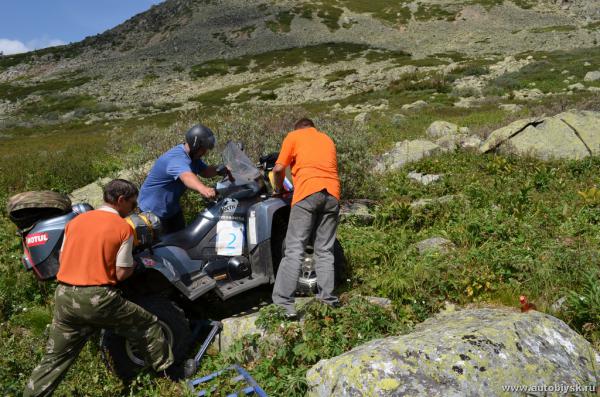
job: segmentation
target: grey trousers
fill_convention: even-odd
[[[301,272],[301,268],[304,251],[314,231],[315,235],[314,247],[315,263],[315,269],[317,277],[317,298],[327,304],[335,304],[339,299],[333,295],[334,285],[334,247],[339,211],[339,201],[325,190],[313,194],[296,203],[291,210],[285,243],[286,243],[285,255],[280,264],[276,277],[272,298],[274,303],[283,307],[290,314],[295,314],[294,301],[294,295]]]

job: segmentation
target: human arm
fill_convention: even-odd
[[[117,253],[116,264],[116,277],[119,282],[121,282],[130,277],[134,273],[135,264],[132,253],[133,249],[133,236],[131,236],[121,244]]]
[[[199,193],[204,197],[208,199],[213,199],[216,195],[216,191],[212,188],[208,187],[201,182],[197,175],[190,171],[191,172],[184,172],[179,175],[180,180],[183,182],[186,187]],[[204,176],[202,173],[204,170],[200,174]]]
[[[283,184],[285,177],[285,171],[286,167],[292,163],[294,159],[294,142],[292,136],[288,135],[283,141],[281,150],[275,164],[274,168],[272,170],[274,179],[273,194],[279,194],[283,193]]]
[[[285,176],[285,169],[286,167],[281,164],[277,163],[273,169],[274,182],[275,186],[273,186],[274,192],[274,194],[279,194],[283,192],[283,183]]]

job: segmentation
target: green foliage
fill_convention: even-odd
[[[201,78],[216,75],[224,75],[230,73],[242,73],[247,71],[256,72],[269,72],[285,67],[292,67],[307,62],[318,64],[327,64],[339,61],[356,59],[366,52],[373,49],[369,46],[351,43],[326,43],[312,46],[291,48],[282,50],[276,50],[254,55],[249,55],[233,59],[218,59],[205,62],[192,67],[190,73],[191,78]],[[405,53],[375,49],[379,57],[397,57],[400,53],[405,60]]]
[[[530,29],[529,32],[534,33],[539,33],[560,32],[566,32],[573,31],[577,30],[577,27],[572,25],[560,25],[556,26],[550,26]]]
[[[224,356],[203,366],[203,371],[221,367],[228,363],[239,363],[251,370],[251,374],[269,395],[303,396],[307,389],[305,378],[306,371],[319,360],[336,356],[370,340],[400,333],[407,330],[407,326],[396,318],[391,311],[369,302],[363,297],[352,295],[341,296],[342,307],[333,308],[312,299],[300,309],[302,323],[285,321],[282,309],[271,305],[261,309],[256,325],[267,331],[269,336],[261,338],[257,335],[245,336]],[[218,390],[221,396],[236,390],[222,380],[216,380],[207,388],[220,387]]]
[[[536,61],[522,68],[520,71],[506,74],[492,81],[487,93],[503,93],[521,89],[534,87],[539,89],[544,92],[558,92],[565,89],[575,81],[565,80],[570,76],[575,76],[576,81],[582,81],[585,75],[589,70],[584,66],[585,62],[596,63],[600,62],[600,50],[597,46],[593,48],[565,51],[543,52],[531,54],[522,54],[523,57],[533,55]],[[567,73],[563,73],[566,69]]]
[[[271,20],[265,22],[265,25],[272,31],[276,33],[281,33],[290,32],[290,27],[291,23],[294,18],[294,14],[289,11],[280,11],[276,16],[275,22]]]
[[[41,94],[56,94],[87,83],[92,79],[88,77],[78,77],[80,78],[67,79],[55,79],[39,82],[29,85],[16,85],[8,83],[0,83],[0,99],[15,101],[26,97],[34,93]]]
[[[582,285],[575,291],[569,291],[567,298],[565,311],[572,325],[590,339],[598,344],[600,341],[600,270],[594,269],[586,273]]]
[[[418,8],[414,15],[415,19],[419,21],[437,20],[454,21],[459,10],[457,9],[449,9],[438,4],[419,4]]]

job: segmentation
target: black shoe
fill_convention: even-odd
[[[286,313],[285,315],[285,319],[288,321],[295,322],[293,321],[298,321],[298,317],[297,313]]]
[[[165,370],[165,374],[170,380],[177,381],[190,378],[196,373],[197,369],[196,363],[194,359],[187,359],[180,363],[175,363]]]

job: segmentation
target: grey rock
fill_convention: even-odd
[[[515,100],[536,100],[544,97],[545,94],[540,90],[536,88],[532,89],[524,89],[516,91],[513,92]]]
[[[428,185],[434,182],[439,180],[442,176],[441,175],[433,174],[424,174],[413,171],[412,171],[407,174],[408,178],[414,181],[424,185]]]
[[[568,111],[552,117],[519,120],[492,133],[480,148],[480,152],[487,152],[496,148],[500,151],[520,155],[532,155],[538,158],[546,160],[557,158],[562,159],[580,159],[592,155],[600,155],[600,112],[586,111]]]
[[[477,149],[481,146],[483,142],[481,138],[475,135],[470,135],[461,140],[460,144],[461,148],[466,149]]]
[[[584,81],[589,82],[597,81],[600,80],[600,71],[592,71],[585,74]]]
[[[391,122],[393,123],[391,124],[398,126],[398,125],[402,125],[406,120],[406,116],[402,114],[395,114],[392,118]]]
[[[571,90],[584,90],[587,88],[581,83],[576,83],[568,86],[568,89]]]
[[[437,198],[426,198],[420,199],[411,203],[410,205],[412,209],[418,209],[420,208],[438,204],[443,204],[451,202],[456,200],[462,198],[462,195],[448,195]]]
[[[422,100],[418,100],[418,101],[408,104],[402,105],[401,109],[406,110],[417,110],[427,106],[427,102],[426,102]]]
[[[381,172],[385,170],[395,170],[401,168],[408,163],[413,162],[432,155],[440,151],[442,149],[436,144],[427,140],[414,140],[410,141],[406,140],[406,141],[397,142],[394,147],[390,152],[384,154],[375,167],[376,172]]]
[[[370,118],[370,117],[369,113],[365,112],[361,112],[363,113],[360,113],[354,117],[354,122],[361,124],[364,124],[368,122]]]
[[[503,110],[514,113],[516,113],[522,110],[522,106],[517,104],[500,104],[499,107],[500,108]]]
[[[455,135],[459,133],[459,127],[455,124],[449,122],[443,121],[435,121],[427,128],[426,133],[428,137],[434,138],[438,138],[443,137],[449,135]]]
[[[463,396],[505,396],[505,385],[597,385],[599,381],[600,354],[594,351],[589,342],[555,317],[535,311],[521,313],[511,308],[474,308],[456,311],[447,310],[420,324],[410,334],[374,340],[336,357],[320,361],[308,371],[306,378],[309,386],[308,397],[367,396],[400,396],[404,395],[430,397]]]
[[[416,244],[419,254],[423,255],[429,253],[447,254],[456,247],[454,245],[451,241],[441,237],[434,237],[419,242]]]
[[[355,199],[342,202],[340,208],[340,220],[357,220],[359,223],[368,225],[372,223],[375,217],[371,212],[371,207],[375,204],[372,200],[360,199]]]

